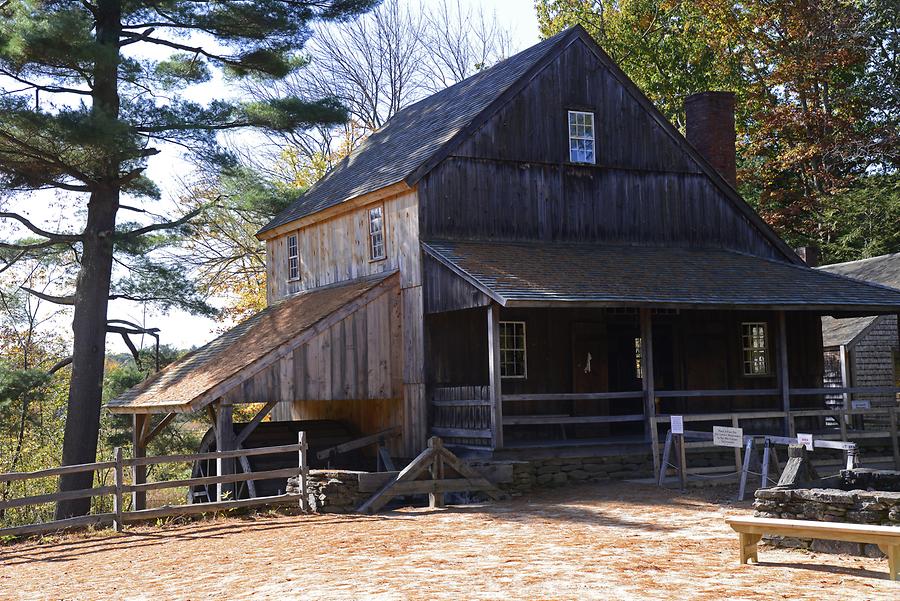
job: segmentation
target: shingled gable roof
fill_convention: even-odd
[[[207,344],[189,353],[108,403],[107,407],[113,413],[152,413],[197,411],[310,338],[333,321],[345,317],[344,312],[354,310],[376,297],[400,284],[395,271],[336,285],[332,285],[301,293],[266,308]]]
[[[620,83],[682,150],[689,154],[702,170],[744,216],[779,250],[788,262],[803,264],[797,255],[759,216],[721,175],[706,161],[580,25],[575,25],[481,72],[401,110],[295,202],[277,215],[256,234],[261,237],[270,230],[362,195],[399,183],[413,186],[529,83],[531,79],[571,44],[580,40],[590,49]]]
[[[655,306],[689,308],[793,309],[859,313],[900,311],[900,291],[801,266],[722,249],[707,248],[611,245],[603,244],[432,240],[423,244],[425,252],[482,292],[504,306]]]
[[[900,253],[894,253],[866,259],[822,266],[817,269],[826,272],[836,274],[850,278],[900,289]],[[873,325],[878,321],[878,317],[865,317],[836,319],[824,316],[822,321],[823,343],[826,348],[852,344]]]
[[[459,132],[469,125],[508,89],[555,50],[569,41],[574,30],[569,29],[545,40],[483,71],[411,105],[398,112],[294,203],[274,217],[259,233],[264,232],[353,198],[403,181],[438,152]]]

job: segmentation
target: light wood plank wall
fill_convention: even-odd
[[[412,191],[364,206],[285,234],[267,241],[267,297],[270,304],[294,293],[365,276],[401,269],[401,287],[421,286],[421,261],[419,253],[417,192]],[[385,223],[386,259],[370,262],[368,250],[368,209],[384,204]],[[288,282],[287,265],[287,238],[297,233],[301,276],[299,281]]]
[[[425,396],[422,267],[422,259],[419,241],[419,209],[416,189],[357,208],[267,241],[267,297],[270,304],[294,293],[388,271],[400,270],[400,342],[395,344],[393,337],[387,346],[374,352],[389,354],[389,364],[401,366],[402,392],[395,395],[403,400],[399,407],[387,404],[392,416],[403,426],[402,451],[413,457],[424,447],[427,434],[427,405]],[[315,398],[346,399],[367,398],[362,395],[331,390],[329,395],[295,395],[292,406],[279,408],[274,413],[274,419],[299,419],[304,416],[328,417],[328,403],[311,403]],[[386,247],[384,260],[370,262],[368,251],[368,209],[383,203]],[[297,233],[301,276],[299,281],[289,282],[287,275],[287,237]],[[324,348],[315,350],[316,355],[329,364],[328,370],[345,369],[352,371],[358,369],[339,362],[335,348],[329,347],[330,360],[325,360]],[[359,413],[360,426],[389,421],[382,417],[371,415],[363,419]],[[334,419],[341,419],[342,411],[350,410],[341,403],[333,403]],[[306,376],[295,371],[295,386],[302,387]],[[370,434],[370,427],[361,430]],[[337,344],[349,344],[346,340]]]

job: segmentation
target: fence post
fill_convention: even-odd
[[[115,467],[114,468],[114,483],[115,491],[113,499],[114,525],[114,530],[120,532],[124,530],[123,511],[123,507],[124,467],[122,451],[122,447],[115,447],[114,452]]]
[[[298,457],[299,466],[298,483],[301,497],[300,502],[301,509],[308,512],[310,508],[307,486],[308,473],[307,452],[308,448],[306,432],[301,430],[298,435],[299,448]]]

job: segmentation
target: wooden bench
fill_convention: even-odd
[[[763,534],[767,534],[809,539],[821,539],[876,544],[888,558],[888,575],[891,580],[897,580],[900,575],[900,527],[826,522],[749,517],[736,517],[725,519],[730,527],[740,534],[740,560],[743,565],[751,559],[758,563],[757,545]]]

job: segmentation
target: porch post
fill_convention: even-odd
[[[650,440],[653,460],[654,472],[658,476],[660,468],[660,463],[658,455],[658,433],[656,423],[655,392],[654,375],[652,327],[652,313],[650,308],[640,308],[641,355],[641,374],[644,402],[645,428],[645,436]]]
[[[779,338],[778,341],[778,380],[781,393],[783,409],[785,413],[784,428],[784,436],[790,436],[790,391],[787,338],[785,311],[777,311],[778,331]]]
[[[144,438],[144,434],[147,423],[150,418],[150,414],[133,414],[133,430],[132,434],[133,450],[133,458],[141,458],[146,456],[146,448]],[[147,467],[144,465],[132,467],[132,473],[133,485],[142,484],[146,483]],[[141,510],[146,509],[146,492],[132,492],[132,506],[133,510]]]
[[[851,387],[850,365],[850,359],[848,347],[843,344],[839,346],[840,365],[841,373],[841,385],[843,388],[847,388]],[[844,409],[851,409],[851,395],[848,391],[843,394],[843,405]]]
[[[230,403],[220,399],[216,413],[216,424],[215,428],[216,434],[216,451],[230,451],[236,448],[233,424],[233,407]],[[217,474],[221,476],[235,473],[235,459],[227,459],[217,458]],[[217,501],[227,500],[223,497],[226,491],[234,491],[238,488],[232,484],[218,483],[217,488]],[[233,495],[231,500],[235,499]]]
[[[492,445],[495,450],[503,447],[503,428],[500,355],[499,304],[491,303],[487,308],[488,367],[491,407],[491,420]]]

